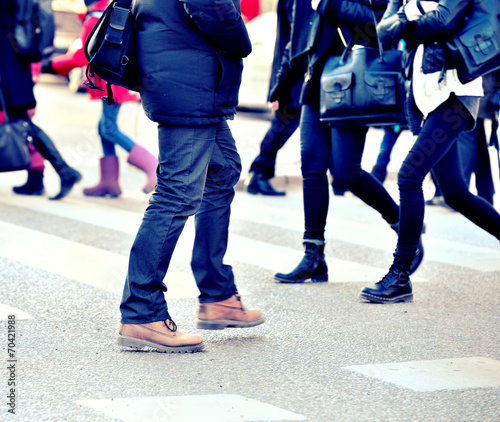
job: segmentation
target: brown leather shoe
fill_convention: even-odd
[[[121,324],[116,342],[122,346],[145,351],[152,351],[168,353],[197,352],[203,350],[203,345],[201,336],[182,333],[178,330],[176,324],[170,319],[143,324]]]
[[[227,328],[239,328],[252,327],[263,323],[265,319],[259,310],[249,310],[244,307],[239,296],[235,295],[223,301],[207,303],[200,303],[199,310],[199,314],[197,324],[197,328],[211,330],[221,330]]]

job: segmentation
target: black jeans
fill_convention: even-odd
[[[470,193],[463,176],[460,161],[457,139],[460,133],[470,127],[471,115],[458,98],[452,95],[446,102],[442,104],[428,116],[413,146],[406,157],[398,174],[398,183],[400,194],[400,222],[397,251],[398,256],[409,258],[412,254],[418,242],[423,226],[425,204],[422,187],[424,178],[433,169],[435,175],[447,204],[479,226],[500,240],[500,215],[487,201]]]
[[[264,137],[260,145],[260,153],[251,164],[250,172],[261,173],[264,179],[269,179],[275,176],[275,166],[277,153],[284,145],[293,134],[298,127],[300,122],[300,109],[292,108],[285,106],[278,109],[275,113],[271,121],[271,126]]]
[[[361,168],[361,161],[368,129],[364,127],[354,128],[330,128],[326,123],[319,121],[319,109],[306,104],[302,107],[301,128],[301,167],[303,179],[303,193],[305,224],[304,240],[324,240],[324,234],[329,203],[329,196],[327,171],[330,165],[331,157],[336,178],[356,196],[380,213],[385,220],[390,224],[398,222],[399,212],[398,206],[379,181]]]

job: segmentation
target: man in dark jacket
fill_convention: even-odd
[[[195,215],[196,232],[191,265],[199,291],[200,304],[197,327],[204,329],[223,329],[227,327],[251,327],[265,322],[259,310],[246,310],[238,295],[231,267],[222,263],[227,248],[230,205],[234,196],[234,186],[239,180],[241,165],[235,142],[226,121],[234,116],[242,70],[242,58],[251,53],[251,45],[239,9],[239,0],[200,1],[188,0],[169,2],[158,0],[137,0],[134,13],[137,27],[137,49],[141,82],[140,92],[144,109],[149,118],[159,124],[159,157],[158,182],[132,248],[127,276],[121,305],[122,323],[117,341],[120,345],[140,349],[167,352],[199,351],[204,347],[200,336],[180,333],[170,317],[164,295],[167,288],[163,282],[178,238],[189,216]]]

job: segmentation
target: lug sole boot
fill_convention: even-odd
[[[424,256],[424,249],[422,241],[422,236],[420,236],[418,244],[413,256],[409,270],[409,275],[412,275],[419,267],[423,260]],[[399,229],[399,222],[390,224],[391,227],[397,234]],[[425,223],[422,228],[422,234],[426,233],[426,228]]]
[[[182,333],[178,330],[176,324],[170,319],[144,324],[121,324],[116,342],[120,346],[143,351],[151,351],[165,353],[181,353],[202,351],[204,347],[201,336]]]
[[[310,279],[313,282],[328,282],[328,268],[325,259],[324,248],[324,244],[318,245],[306,241],[304,242],[305,250],[305,254],[303,258],[296,268],[291,272],[286,274],[276,273],[274,277],[277,282],[282,283],[303,283]]]
[[[409,270],[410,262],[407,263],[402,259],[396,256],[394,262],[385,276],[371,288],[367,287],[362,289],[359,295],[360,300],[383,304],[388,304],[400,302],[412,302],[413,298],[412,285],[409,276]]]
[[[227,328],[245,328],[257,326],[265,322],[265,319],[259,310],[249,310],[244,307],[239,296],[235,295],[223,301],[207,303],[200,303],[197,324],[197,328],[208,330],[221,330]]]
[[[105,156],[100,159],[100,180],[98,184],[92,187],[84,188],[83,193],[87,196],[93,196],[102,197],[109,196],[113,198],[120,196],[121,190],[119,183],[119,158],[115,155],[108,156]]]

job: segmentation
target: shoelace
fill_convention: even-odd
[[[170,331],[175,332],[177,331],[177,326],[175,322],[170,318],[169,318],[165,320],[164,319],[164,324]],[[172,328],[167,323],[167,321],[170,321]]]
[[[404,270],[400,268],[404,265],[402,261],[396,259],[393,263],[389,269],[388,273],[378,282],[375,284],[384,284],[384,282],[388,280],[389,276],[389,275],[394,274],[399,277],[404,274]]]

